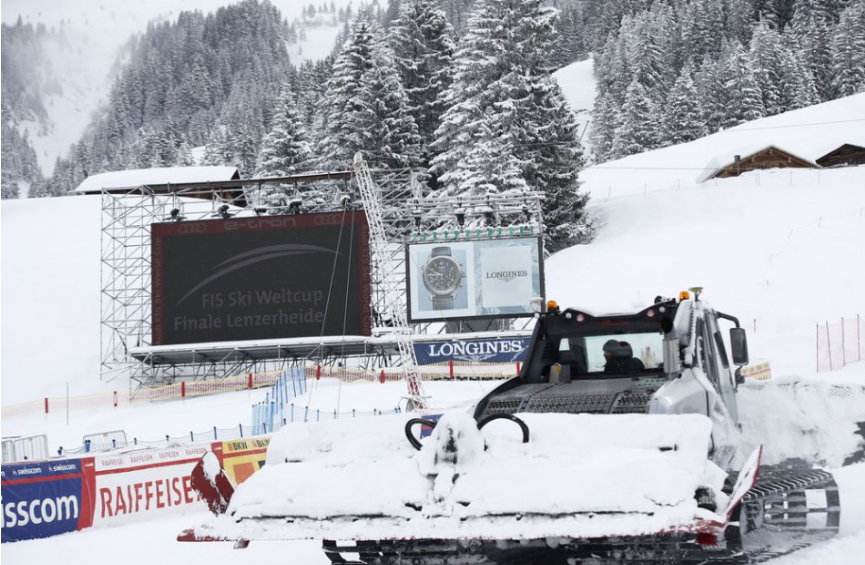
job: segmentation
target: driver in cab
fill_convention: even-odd
[[[642,362],[633,356],[633,349],[627,342],[610,339],[603,346],[603,354],[606,360],[604,367],[604,373],[623,373],[643,370],[645,368]]]

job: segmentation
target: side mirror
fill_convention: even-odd
[[[733,364],[737,366],[746,366],[749,362],[749,358],[746,334],[744,328],[735,327],[730,329],[730,340],[732,352]]]

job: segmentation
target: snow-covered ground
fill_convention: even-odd
[[[591,58],[573,63],[555,72],[553,76],[559,84],[571,108],[575,113],[580,127],[579,131],[582,143],[589,157],[591,153],[591,145],[590,138],[592,113],[596,91],[596,81],[593,71],[593,59]]]
[[[748,331],[752,359],[770,360],[775,379],[804,379],[865,385],[865,362],[854,363],[839,372],[815,374],[814,324],[865,313],[865,263],[861,251],[865,246],[865,167],[820,171],[765,171],[705,184],[671,181],[623,194],[606,194],[606,185],[636,185],[645,173],[642,169],[604,180],[602,166],[584,173],[593,198],[589,208],[599,230],[593,244],[568,249],[548,259],[546,266],[547,295],[563,304],[599,312],[630,310],[648,305],[656,295],[672,296],[691,285],[705,286],[704,298],[719,309],[740,317]],[[68,382],[73,395],[124,387],[123,383],[99,382],[99,197],[80,196],[38,201],[3,201],[2,211],[2,318],[2,405],[65,394]],[[112,557],[130,546],[137,547],[129,562],[175,562],[200,557],[216,564],[242,558],[267,563],[293,559],[305,563],[327,563],[314,543],[258,543],[239,554],[226,545],[177,544],[173,540],[180,529],[200,523],[204,515],[191,515],[158,522],[70,534],[48,540],[3,545],[2,556],[12,564],[72,558],[73,562]],[[78,444],[82,434],[124,428],[130,436],[148,439],[249,422],[251,404],[261,398],[262,390],[141,407],[71,413],[68,427],[64,414],[2,421],[3,435],[48,433],[52,446]],[[816,561],[846,564],[859,563],[865,544],[865,463],[834,470],[841,489],[843,509],[841,537],[775,561],[779,565],[802,565]],[[780,397],[756,399],[750,391],[742,397],[748,423],[785,449],[797,449],[796,432],[808,425],[819,429],[808,437],[833,445],[837,439],[827,405],[785,405]],[[296,402],[324,410],[391,409],[404,393],[400,384],[343,384],[320,381]],[[482,396],[494,383],[427,383],[434,406],[449,406]],[[702,167],[716,152],[696,143],[655,152],[674,162]],[[842,121],[856,115],[858,101],[840,101],[821,121]],[[824,129],[810,128],[810,136],[819,137]],[[753,131],[767,131],[757,122],[750,124]],[[784,128],[781,141],[795,128]]]
[[[43,173],[50,174],[57,158],[65,156],[71,145],[79,140],[94,113],[105,100],[111,87],[122,47],[136,34],[144,33],[149,23],[155,21],[175,21],[180,12],[197,10],[207,13],[235,2],[231,0],[80,0],[65,2],[53,0],[3,0],[2,22],[12,26],[21,15],[23,23],[44,24],[48,30],[64,30],[65,41],[50,41],[45,44],[47,61],[62,90],[62,94],[48,96],[44,102],[51,127],[46,133],[35,123],[25,123],[24,128],[28,131]],[[318,27],[309,31],[305,40],[296,45],[287,46],[292,60],[318,60],[331,52],[334,40],[341,27]],[[313,3],[294,0],[270,0],[289,22],[301,17],[303,10]],[[353,0],[332,0],[337,10],[351,4]]]
[[[638,154],[596,165],[585,170],[581,175],[584,186],[596,200],[602,198],[637,195],[658,190],[677,189],[695,185],[703,187],[714,186],[716,181],[699,182],[720,166],[732,163],[736,154],[744,158],[757,151],[772,145],[811,162],[846,143],[865,147],[865,92],[852,96],[749,122],[687,143]],[[822,186],[824,172],[814,171],[812,175],[798,176],[787,169],[769,174],[757,173],[748,175],[751,186],[766,186],[768,182],[778,186]]]

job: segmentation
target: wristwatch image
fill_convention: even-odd
[[[462,283],[465,276],[463,265],[453,258],[450,247],[443,246],[433,248],[430,256],[423,268],[422,275],[424,286],[430,294],[433,310],[454,309],[454,299]]]

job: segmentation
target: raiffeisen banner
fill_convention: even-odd
[[[202,510],[206,507],[191,486],[191,471],[203,455],[213,447],[209,444],[196,445],[176,445],[161,449],[149,448],[76,459],[64,459],[51,462],[4,464],[2,468],[2,500],[3,512],[2,543],[47,537],[91,527],[108,526],[156,518],[164,515]]]
[[[507,239],[448,241],[408,245],[406,252],[409,322],[528,316],[533,315],[532,300],[544,296],[543,264],[540,238],[511,238]]]
[[[424,342],[415,342],[414,347],[418,363],[422,365],[440,363],[451,361],[459,361],[477,363],[503,363],[523,361],[530,341],[529,337],[515,337],[511,338],[500,338],[463,340],[457,339],[446,341]]]
[[[94,468],[93,457],[76,460],[62,460],[51,462],[11,464],[2,466],[2,498],[3,516],[2,543],[31,539],[43,538],[86,528],[92,526],[94,501],[93,474]]]
[[[151,518],[156,515],[206,508],[191,486],[191,470],[208,450],[208,445],[180,445],[163,449],[148,449],[113,455],[98,457],[95,462],[95,487],[96,495],[93,520],[93,525],[126,523]]]

